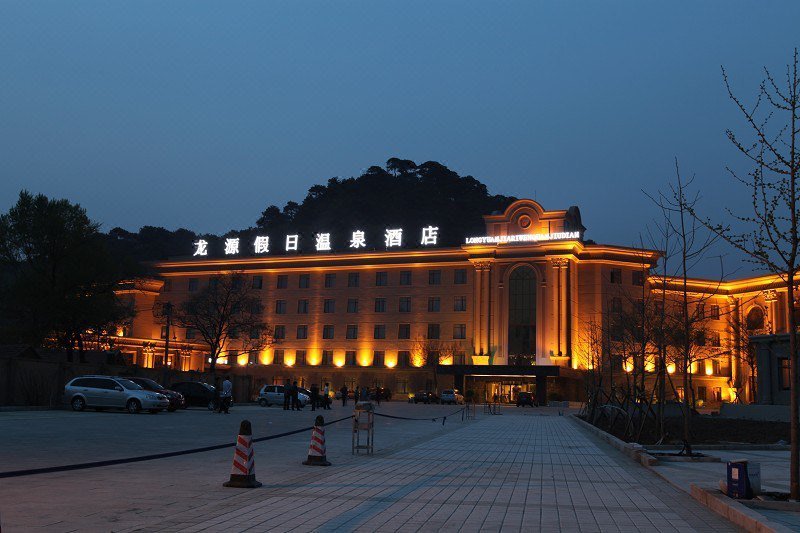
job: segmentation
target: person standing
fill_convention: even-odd
[[[369,402],[370,398],[369,397],[368,387],[363,387],[361,393],[361,397],[363,402]]]
[[[291,388],[290,381],[287,379],[284,386],[284,403],[283,410],[289,410],[291,394]]]
[[[222,391],[220,395],[221,399],[220,408],[220,413],[224,410],[225,413],[228,414],[232,399],[232,383],[228,377],[226,377],[222,384]]]
[[[382,388],[380,387],[376,387],[375,396],[376,402],[379,407],[380,405],[381,400]]]
[[[354,389],[354,400],[356,404],[359,402],[360,398],[360,390],[358,386],[357,385]]]
[[[329,383],[325,383],[324,390],[323,395],[324,393],[323,400],[323,407],[326,411],[331,409],[330,402],[330,388]]]
[[[313,384],[310,391],[311,393],[311,410],[314,411],[316,410],[316,407],[319,400],[319,390],[317,385]]]
[[[342,405],[343,407],[346,406],[347,400],[348,390],[345,384],[343,386],[340,391],[341,395]]]
[[[299,399],[299,390],[298,386],[297,381],[293,381],[291,388],[291,402],[292,410],[300,410]]]

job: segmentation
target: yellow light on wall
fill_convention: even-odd
[[[338,368],[340,368],[344,366],[346,361],[346,355],[344,351],[340,351],[338,352],[334,352],[333,360],[333,364]]]
[[[367,367],[372,365],[373,354],[371,349],[367,348],[361,348],[358,353],[358,365],[363,367]]]
[[[296,354],[294,353],[285,353],[284,358],[284,364],[289,367],[293,367],[296,362]]]
[[[667,366],[667,372],[670,374],[674,374],[676,370],[676,366],[675,363],[669,363]]]
[[[245,366],[248,364],[249,360],[249,354],[245,353],[246,354],[241,354],[237,356],[237,364],[240,366]]]
[[[385,366],[388,368],[395,368],[397,364],[397,361],[398,357],[397,352],[393,352],[395,353],[387,353],[385,356]]]
[[[273,360],[273,355],[271,350],[265,349],[259,352],[258,359],[259,364],[263,365],[267,365],[272,364]]]
[[[633,363],[629,361],[626,360],[624,364],[624,371],[628,373],[632,372],[633,370]]]
[[[321,351],[317,348],[313,348],[307,352],[307,364],[313,366],[317,366],[321,364],[322,360],[322,356]]]
[[[713,374],[713,366],[711,361],[710,360],[705,362],[705,374],[709,376]]]

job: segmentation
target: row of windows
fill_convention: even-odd
[[[631,272],[631,284],[635,286],[643,286],[645,279],[645,272],[641,270],[635,270]],[[610,282],[613,284],[622,284],[622,269],[618,268],[612,268],[610,271]]]
[[[623,308],[623,300],[619,297],[612,297],[610,304],[612,312],[622,312]],[[708,318],[714,320],[719,320],[721,316],[719,305],[713,304],[715,305],[710,305]],[[701,320],[706,318],[704,302],[695,304],[695,318]],[[644,306],[644,301],[641,299],[636,299],[636,309],[641,312]],[[656,300],[654,303],[656,312],[660,312],[663,305],[662,301]]]
[[[442,271],[438,269],[430,269],[428,273],[428,285],[442,285]],[[462,285],[467,283],[467,269],[453,269],[453,284]],[[389,286],[389,271],[379,271],[375,273],[374,286]],[[412,270],[399,271],[398,285],[403,286],[412,286]],[[352,272],[347,274],[347,287],[361,287],[361,272]],[[337,273],[325,273],[324,278],[324,288],[336,288]],[[311,274],[299,274],[298,279],[298,288],[311,288]],[[276,279],[276,289],[282,289],[288,288],[289,280],[288,274],[279,274]],[[264,285],[264,276],[256,275],[252,277],[251,285],[253,289],[262,289]],[[199,289],[199,278],[188,278],[188,289],[191,293]],[[172,279],[164,281],[163,292],[170,292],[172,288]],[[213,277],[209,279],[209,286],[213,286],[218,280]]]
[[[399,350],[397,356],[396,367],[411,367],[411,356],[410,351]],[[386,365],[385,352],[377,350],[373,352],[372,366],[378,367],[382,367]],[[357,366],[357,350],[346,350],[344,364],[347,366]],[[285,364],[286,358],[286,351],[282,349],[275,349],[272,364],[277,365],[281,365]],[[293,365],[307,365],[307,354],[306,350],[294,350],[295,358]],[[320,364],[324,366],[330,366],[335,364],[332,350],[323,350]],[[464,351],[453,354],[453,364],[460,365],[465,364],[466,355]],[[440,352],[432,351],[429,354],[429,360],[434,361],[438,361],[440,356]]]
[[[441,339],[441,328],[440,324],[427,324],[427,339]],[[359,324],[347,324],[345,332],[345,338],[349,340],[354,340],[359,338]],[[398,324],[397,339],[411,339],[411,324]],[[466,324],[454,324],[452,338],[457,340],[466,339]],[[373,339],[386,339],[387,324],[375,324],[373,327]],[[322,325],[322,338],[326,340],[331,340],[335,339],[335,325]],[[275,325],[273,334],[275,340],[282,340],[286,339],[286,325]],[[295,338],[299,340],[304,340],[308,339],[308,325],[297,325]]]
[[[467,310],[467,296],[455,296],[453,299],[453,311],[460,312]],[[405,313],[411,312],[412,308],[411,296],[398,298],[398,312]],[[437,312],[441,311],[441,297],[428,297],[428,301],[427,308],[428,312]],[[379,313],[387,312],[387,299],[382,297],[374,299],[374,312]],[[336,299],[323,299],[323,313],[336,313]],[[299,299],[297,302],[297,314],[309,314],[309,299]],[[359,312],[359,300],[356,298],[351,298],[347,300],[347,313],[355,313]],[[275,300],[275,314],[287,314],[287,300]]]

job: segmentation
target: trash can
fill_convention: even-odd
[[[752,493],[750,489],[748,474],[748,462],[745,460],[734,460],[727,463],[727,495],[732,498],[739,499],[748,499],[752,497]]]

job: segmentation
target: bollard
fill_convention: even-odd
[[[240,425],[239,433],[237,439],[232,468],[229,481],[222,485],[226,487],[243,488],[256,488],[262,486],[261,482],[256,481],[254,467],[254,454],[252,442],[252,428],[249,420],[243,420]]]
[[[329,466],[332,464],[327,461],[326,454],[325,434],[324,425],[324,418],[321,416],[317,416],[314,425],[312,429],[311,440],[308,453],[307,460],[302,463],[303,465],[318,466]]]

